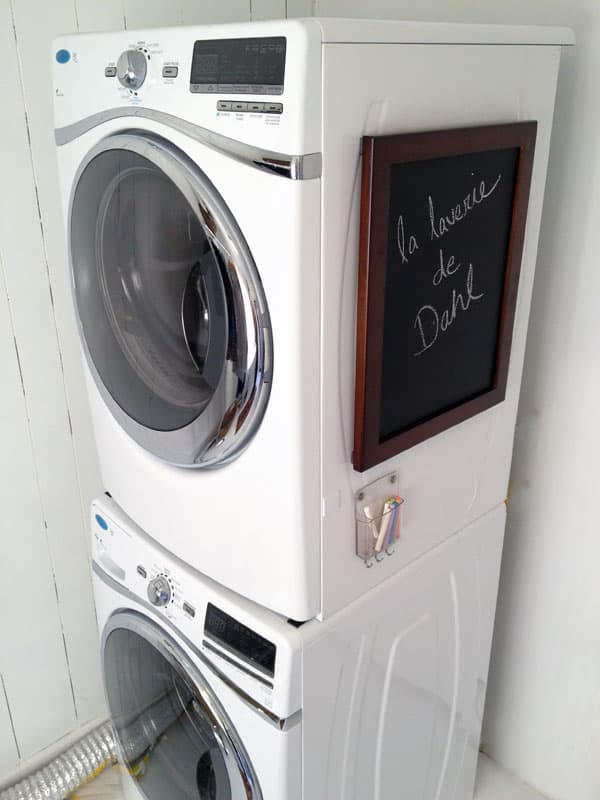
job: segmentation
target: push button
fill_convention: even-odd
[[[283,105],[280,103],[265,103],[264,108],[265,112],[270,113],[281,114],[283,110]]]
[[[223,111],[230,111],[232,105],[231,101],[218,100],[217,105],[217,109]]]
[[[188,603],[184,601],[182,607],[185,613],[187,613],[190,617],[194,618],[195,616],[195,608]]]
[[[260,113],[264,112],[265,104],[260,102],[249,102],[247,105],[249,113],[250,112]]]
[[[105,77],[111,78],[116,76],[117,72],[117,70],[116,66],[106,66],[104,72]]]
[[[245,102],[232,102],[231,105],[231,109],[234,111],[243,112],[247,111],[247,106],[249,105]]]
[[[162,73],[162,77],[167,78],[176,78],[178,75],[178,66],[163,66]]]

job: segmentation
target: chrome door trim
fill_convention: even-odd
[[[220,194],[198,166],[168,141],[147,131],[130,130],[108,136],[96,144],[83,159],[74,178],[68,213],[68,240],[72,293],[83,351],[92,377],[105,404],[122,429],[147,451],[173,465],[188,468],[218,468],[224,466],[242,453],[260,426],[269,400],[273,368],[273,340],[268,306],[258,271],[243,234]],[[237,338],[247,344],[247,350],[239,359],[239,364],[228,358],[219,384],[210,402],[197,418],[182,428],[166,431],[151,430],[128,415],[108,391],[95,366],[87,345],[75,286],[75,268],[71,255],[73,204],[80,178],[91,161],[102,153],[121,149],[136,153],[150,161],[174,183],[188,201],[206,232],[206,220],[212,226],[208,234],[213,246],[223,258],[242,299],[236,318],[240,328],[245,325],[244,336]]]
[[[124,118],[143,118],[164,124],[215,150],[251,167],[294,180],[311,180],[320,177],[322,172],[322,156],[320,152],[300,155],[291,155],[262,149],[236,140],[167,113],[148,108],[147,107],[118,107],[96,113],[69,125],[55,129],[55,139],[57,146],[62,146],[72,141],[93,128],[113,119]]]
[[[156,608],[144,599],[139,597],[106,573],[93,559],[92,568],[96,576],[109,588],[126,598],[141,606],[159,620],[161,625],[169,627],[177,639],[181,640],[198,659],[209,670],[230,689],[235,693],[246,706],[275,728],[284,732],[293,728],[302,721],[302,711],[298,710],[288,717],[280,717],[254,699],[223,672],[208,658],[202,652],[173,622],[166,617],[159,614]]]
[[[178,669],[193,683],[210,715],[210,721],[220,745],[221,754],[227,766],[237,770],[240,775],[246,800],[264,800],[258,779],[249,757],[236,729],[213,690],[199,670],[180,647],[157,623],[132,609],[114,610],[104,627],[101,642],[101,658],[104,665],[104,653],[107,640],[112,632],[120,629],[130,630],[151,644],[169,663],[174,669]],[[129,761],[121,746],[120,738],[115,729],[115,739],[124,763]],[[106,698],[108,703],[108,693],[104,684]],[[103,683],[105,677],[103,668]]]

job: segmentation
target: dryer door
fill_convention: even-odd
[[[161,628],[136,611],[122,611],[114,614],[109,620],[103,635],[102,649],[105,690],[115,734],[123,762],[147,800],[263,800],[259,784],[245,749],[231,721],[206,680],[181,649]]]
[[[146,132],[134,131],[105,138],[87,155],[76,176],[70,207],[69,236],[74,295],[86,359],[99,390],[116,420],[144,449],[176,465],[214,467],[233,459],[247,445],[262,421],[270,390],[272,356],[269,314],[259,274],[242,232],[213,184],[195,163],[166,140]]]

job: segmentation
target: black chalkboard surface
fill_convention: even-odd
[[[364,138],[363,143],[363,169],[357,346],[354,467],[361,471],[503,400],[505,393],[536,129],[535,122],[419,134]]]

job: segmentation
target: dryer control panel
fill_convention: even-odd
[[[157,132],[168,137],[168,128],[173,124],[193,134],[196,126],[265,151],[286,154],[319,154],[321,146],[322,29],[317,21],[291,19],[225,25],[197,26],[64,36],[54,42],[52,60],[55,118],[58,141],[67,144],[84,131],[97,132],[100,124],[112,129],[126,127],[128,123],[119,123],[126,111],[162,128]]]

